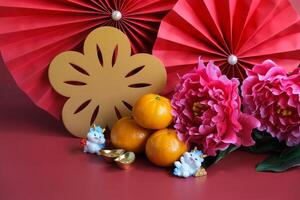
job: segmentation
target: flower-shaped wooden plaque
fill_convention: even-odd
[[[131,50],[130,43],[126,35],[116,28],[110,27],[101,27],[91,32],[87,37],[84,44],[83,54],[73,51],[64,52],[55,57],[51,63],[49,69],[49,80],[54,89],[60,94],[69,98],[66,102],[62,112],[62,117],[65,127],[74,135],[80,137],[86,137],[86,134],[92,124],[98,124],[104,127],[110,127],[121,117],[130,115],[132,106],[139,97],[147,93],[159,93],[164,87],[166,83],[166,72],[164,67],[160,60],[153,56],[148,54],[141,54],[131,55]]]

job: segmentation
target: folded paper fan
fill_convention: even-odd
[[[165,92],[172,92],[179,77],[177,76],[185,73],[196,66],[200,55],[204,61],[213,60],[220,67],[223,73],[230,77],[238,77],[241,81],[246,77],[245,69],[250,68],[255,64],[260,63],[264,60],[271,59],[283,66],[289,71],[298,66],[300,62],[300,20],[299,16],[288,0],[179,0],[162,22],[158,33],[158,37],[154,46],[153,53],[163,61],[167,69],[168,75],[168,85]]]
[[[124,32],[130,39],[134,53],[141,52],[151,52],[153,44],[155,40],[158,28],[161,20],[172,7],[176,0],[63,0],[0,0],[0,50],[7,67],[20,88],[40,107],[60,119],[63,104],[65,99],[54,92],[49,83],[47,75],[47,71],[50,61],[59,53],[67,50],[80,49],[85,38],[92,30],[100,26],[113,26],[118,28]]]

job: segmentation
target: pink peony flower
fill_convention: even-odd
[[[236,79],[229,80],[225,75],[222,75],[220,69],[210,61],[206,67],[201,59],[197,68],[180,78],[180,83],[177,87],[171,102],[172,104],[172,113],[175,119],[175,127],[180,138],[185,141],[196,144],[202,148],[205,153],[209,155],[216,155],[216,150],[225,150],[230,144],[250,146],[255,144],[251,136],[252,129],[260,125],[258,120],[253,117],[244,114],[240,111],[241,101],[238,91],[239,81]]]
[[[265,130],[271,134],[272,136],[277,138],[281,141],[286,141],[287,146],[293,146],[300,143],[300,69],[295,69],[295,71],[287,75],[286,71],[281,67],[276,65],[273,61],[267,60],[262,64],[254,66],[252,70],[247,71],[248,76],[245,80],[242,87],[243,102],[245,106],[245,111],[260,120],[261,124],[258,130]]]

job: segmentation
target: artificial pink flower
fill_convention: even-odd
[[[262,131],[265,130],[271,134],[272,136],[277,138],[281,141],[286,141],[287,146],[293,146],[300,143],[300,69],[295,69],[292,73],[287,74],[283,67],[277,66],[274,62],[267,60],[262,64],[254,66],[252,70],[247,71],[248,76],[243,83],[242,89],[243,101],[245,107],[245,111],[260,120],[261,125],[258,129]]]
[[[254,142],[251,136],[252,129],[260,125],[258,120],[253,117],[244,114],[240,111],[241,101],[238,91],[239,81],[234,78],[230,80],[224,75],[222,75],[220,69],[210,61],[206,67],[201,59],[197,68],[180,78],[180,83],[177,87],[171,102],[173,108],[172,113],[175,119],[175,127],[181,139],[190,143],[194,143],[202,148],[205,153],[209,155],[216,155],[216,150],[225,150],[231,144],[237,145],[252,146]]]

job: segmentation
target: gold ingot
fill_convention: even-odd
[[[202,167],[196,172],[195,177],[197,177],[206,176],[207,174],[206,170],[204,170],[206,169]]]
[[[135,161],[135,154],[132,152],[126,152],[126,153],[121,155],[115,159],[115,161],[117,164],[119,168],[126,170],[130,168],[132,163]]]
[[[105,149],[104,150],[100,150],[100,154],[104,159],[106,161],[111,163],[114,162],[115,159],[125,153],[125,150],[123,149],[115,149],[111,150]]]

